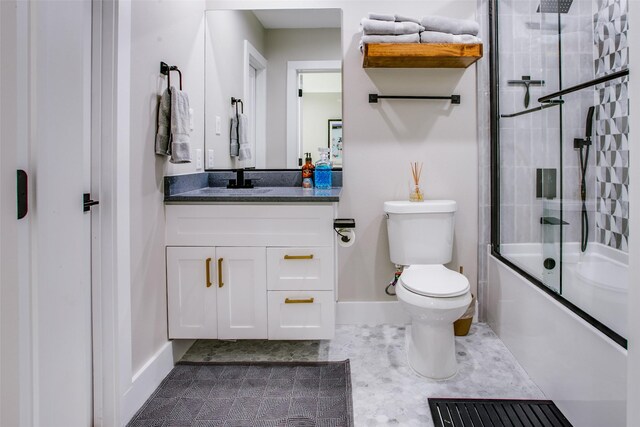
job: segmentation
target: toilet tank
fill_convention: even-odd
[[[424,264],[445,264],[451,261],[452,257],[454,225],[454,217],[456,209],[456,202],[451,200],[431,200],[423,202],[389,201],[384,203],[384,210],[387,215],[387,226],[391,261],[395,264],[403,265]]]

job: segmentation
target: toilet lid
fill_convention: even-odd
[[[469,291],[470,287],[468,279],[464,275],[448,269],[442,265],[413,265],[404,269],[400,279],[405,288],[415,293],[426,296],[433,297],[452,297],[462,295]]]

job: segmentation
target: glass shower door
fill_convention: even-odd
[[[541,95],[559,89],[558,16],[542,13],[538,10],[539,2],[532,0],[506,0],[498,3],[499,110],[498,130],[499,146],[500,219],[499,250],[502,256],[528,275],[543,283],[555,292],[561,292],[562,215],[561,187],[561,106],[556,103],[540,104],[537,100]]]

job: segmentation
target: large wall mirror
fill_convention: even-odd
[[[210,10],[205,12],[206,29],[205,54],[205,161],[207,169],[230,169],[245,168],[268,169],[298,169],[307,152],[314,162],[319,158],[319,148],[328,148],[334,168],[342,168],[342,58],[341,33],[342,11],[338,9],[266,9],[262,10]]]

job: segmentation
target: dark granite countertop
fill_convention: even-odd
[[[341,187],[324,190],[314,189],[304,189],[300,187],[258,187],[251,189],[229,189],[222,187],[207,187],[165,197],[165,203],[206,202],[305,202],[338,202],[341,191]]]
[[[326,190],[316,189],[302,189],[300,173],[296,171],[247,171],[248,178],[256,181],[256,187],[249,189],[227,189],[224,185],[233,174],[229,172],[209,172],[185,175],[165,177],[165,195],[164,200],[166,204],[195,203],[245,202],[254,203],[292,203],[308,202],[317,203],[338,202],[341,192],[341,171],[335,171],[333,180],[335,187]]]

